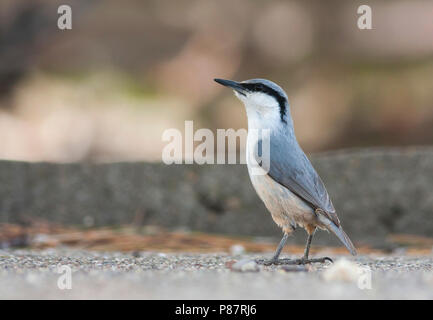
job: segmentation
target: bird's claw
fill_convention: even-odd
[[[326,263],[324,262],[328,261],[332,263],[333,263],[333,260],[331,258],[327,257],[321,257],[323,258],[308,259],[304,260],[306,259],[299,259],[304,261],[305,262],[301,264],[318,263]]]

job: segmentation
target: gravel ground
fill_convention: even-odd
[[[23,250],[0,251],[0,299],[22,298],[27,299],[129,299],[308,299],[433,299],[433,255],[421,257],[405,256],[361,256],[354,258],[342,257],[333,257],[335,263],[317,264],[307,268],[275,266],[267,267],[257,265],[247,261],[264,256],[248,254],[232,256],[223,253],[217,254],[167,254],[144,252],[136,254],[90,252],[86,251],[49,249],[41,251]],[[71,289],[60,290],[57,283],[65,284],[65,273],[58,273],[60,265],[71,267]]]

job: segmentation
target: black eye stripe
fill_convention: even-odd
[[[283,96],[277,91],[263,84],[259,83],[242,83],[242,86],[246,89],[251,92],[262,92],[267,94],[275,98],[277,101],[279,105],[280,113],[280,117],[282,122],[286,123],[285,114],[286,116],[286,98]]]

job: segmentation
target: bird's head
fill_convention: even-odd
[[[276,84],[266,79],[252,79],[240,82],[230,80],[218,79],[213,79],[218,83],[234,90],[235,95],[243,102],[248,112],[250,111],[263,117],[274,117],[285,123],[287,122],[287,117],[290,117],[288,107],[289,109],[288,99],[286,94],[283,89]]]

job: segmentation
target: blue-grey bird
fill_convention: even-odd
[[[255,190],[270,212],[275,223],[282,228],[284,235],[272,259],[258,261],[267,264],[273,264],[323,262],[330,258],[308,259],[311,242],[317,228],[332,231],[346,247],[352,255],[356,255],[356,250],[352,242],[343,230],[325,186],[309,160],[299,145],[296,138],[287,95],[277,84],[265,79],[255,79],[239,82],[230,80],[214,79],[217,83],[233,89],[236,96],[245,104],[248,120],[248,133],[246,153],[246,160],[250,177]],[[298,226],[302,227],[308,232],[308,237],[303,258],[296,260],[278,259],[289,235]],[[264,174],[255,174],[253,164],[260,163],[261,159],[258,155],[265,150],[262,145],[266,142],[269,146],[269,163]],[[261,132],[268,131],[268,140],[264,141],[260,134],[252,134],[253,130]]]

